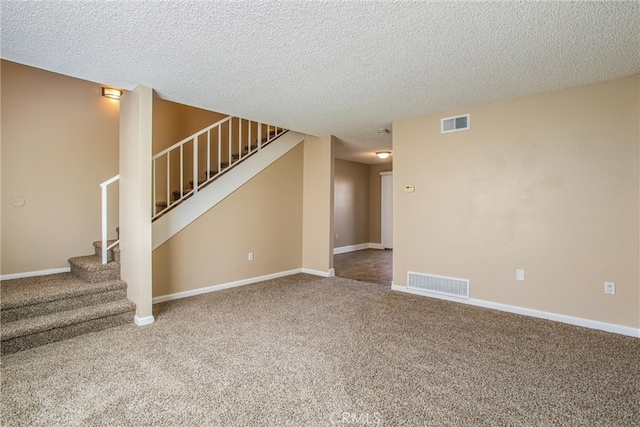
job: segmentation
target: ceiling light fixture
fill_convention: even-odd
[[[376,154],[380,159],[384,159],[388,158],[391,154],[391,151],[377,151]]]
[[[108,98],[116,100],[119,100],[123,93],[121,90],[116,89],[112,88],[102,87],[101,90],[101,95]]]

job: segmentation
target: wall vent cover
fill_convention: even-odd
[[[408,272],[408,278],[407,280],[408,288],[424,292],[467,299],[469,298],[469,280],[421,273],[412,272]]]
[[[441,133],[447,133],[466,130],[470,129],[470,114],[446,118],[441,119]]]

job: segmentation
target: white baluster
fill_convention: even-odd
[[[221,154],[222,156],[221,148],[221,144],[222,130],[221,126],[222,125],[218,126],[218,166],[217,173],[219,174],[221,170]]]
[[[238,133],[239,131],[238,148],[238,155],[239,161],[242,157],[242,119],[240,118],[238,120],[239,124],[238,126],[239,128]]]
[[[166,172],[167,178],[167,208],[171,205],[170,190],[170,152],[166,153],[167,159],[167,174]]]
[[[101,239],[102,246],[101,247],[101,260],[102,264],[106,264],[108,259],[107,253],[109,249],[118,244],[119,240],[116,240],[111,246],[107,246],[108,239],[107,235],[108,225],[108,217],[107,219],[108,210],[107,189],[110,184],[119,180],[119,174],[100,184],[101,188]]]
[[[184,144],[180,146],[180,182],[179,193],[179,197],[177,201],[180,201],[182,197],[182,194],[184,186],[184,157],[183,152]]]
[[[193,146],[194,144],[193,151],[193,181],[194,179],[193,190],[194,194],[198,192],[198,179],[199,181],[198,174],[198,137],[197,135],[194,139]]]

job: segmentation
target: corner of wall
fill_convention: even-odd
[[[333,177],[334,169],[333,146],[334,138],[330,136],[320,137],[306,136],[304,144],[303,197],[303,268],[313,270],[329,272],[333,265],[333,243],[331,239],[333,228]]]
[[[120,178],[121,278],[128,283],[127,297],[137,305],[136,317],[140,319],[148,319],[153,316],[152,309],[152,273],[151,188],[151,165],[150,160],[152,153],[153,90],[144,86],[139,86],[121,98],[120,134]]]

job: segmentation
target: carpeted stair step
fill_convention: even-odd
[[[115,261],[109,262],[106,264],[102,264],[100,256],[94,255],[89,255],[87,256],[76,257],[68,259],[71,269],[71,273],[89,282],[94,283],[115,280],[120,280],[120,263]]]
[[[3,355],[17,352],[49,343],[63,340],[87,333],[97,331],[132,322],[135,314],[135,304],[125,299],[93,305],[12,322],[3,323],[1,333],[1,351]]]
[[[116,245],[107,251],[107,261],[109,262],[113,261],[120,262],[120,246]],[[94,254],[97,256],[102,257],[102,241],[93,241],[94,250]],[[108,247],[117,241],[115,240],[107,240],[107,247]]]
[[[156,210],[155,213],[157,214],[161,212],[167,208],[168,206],[166,201],[157,201],[155,205]]]
[[[254,144],[250,146],[251,147],[247,146],[243,147],[243,151],[246,153],[250,151],[253,151],[257,150],[258,147],[257,144]],[[249,149],[250,147],[250,150]]]
[[[198,182],[198,186],[200,186],[206,182],[206,179],[199,179]],[[192,180],[189,181],[190,190],[192,190],[194,187],[194,181]]]
[[[182,198],[187,197],[193,195],[190,193],[193,193],[193,188],[188,188],[190,189],[185,189],[181,192],[180,190],[176,190],[172,192],[174,202],[175,201],[177,201]]]
[[[0,314],[3,325],[7,323],[23,319],[51,314],[56,312],[71,310],[86,306],[110,302],[120,299],[126,299],[127,285],[124,281],[118,280],[96,283],[89,283],[70,273],[56,274],[3,281],[1,291]]]

